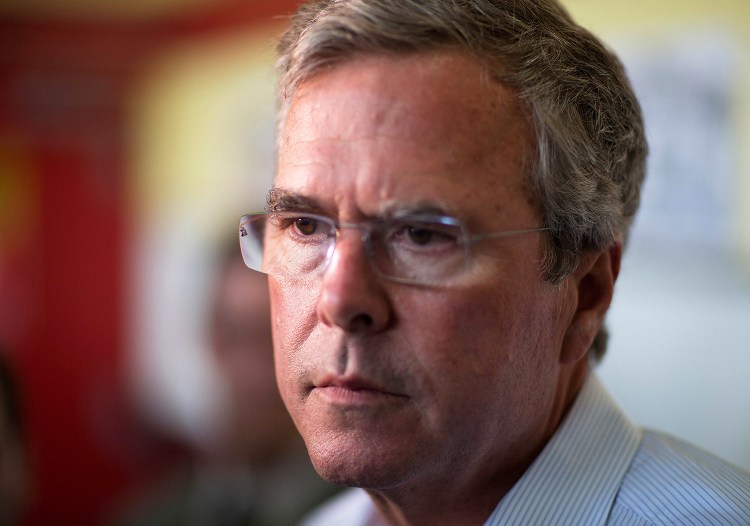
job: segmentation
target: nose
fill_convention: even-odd
[[[327,326],[340,328],[348,332],[367,333],[377,333],[388,327],[392,320],[392,310],[386,291],[382,285],[381,278],[375,273],[366,254],[363,239],[359,232],[355,228],[352,232],[341,231],[329,264],[322,277],[321,290],[317,308],[319,319]]]

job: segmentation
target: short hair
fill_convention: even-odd
[[[640,201],[640,190],[645,174],[647,147],[640,107],[619,60],[592,34],[576,24],[556,0],[322,0],[303,4],[278,43],[280,75],[277,144],[279,146],[289,108],[298,85],[315,73],[364,54],[409,53],[443,49],[463,49],[485,66],[491,77],[515,90],[537,134],[535,158],[529,160],[531,185],[542,211],[544,226],[550,230],[544,238],[542,269],[546,281],[560,284],[577,266],[581,255],[587,251],[603,249],[618,241],[624,244]],[[597,362],[605,352],[606,332],[603,326],[589,353]]]

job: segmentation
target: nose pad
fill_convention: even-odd
[[[322,277],[321,289],[317,309],[319,319],[327,326],[340,328],[348,332],[377,332],[387,327],[390,323],[392,315],[391,308],[387,294],[380,277],[373,267],[370,258],[366,253],[368,242],[366,230],[361,236],[345,236],[339,235],[327,267]]]

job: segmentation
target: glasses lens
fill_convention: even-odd
[[[239,230],[239,236],[240,246],[244,262],[248,268],[258,271],[263,272],[263,245],[266,215],[246,215],[241,218]]]
[[[318,272],[326,266],[335,238],[335,224],[328,219],[320,216],[297,213],[276,213],[246,216],[240,224],[240,237],[244,260],[248,268],[269,274],[283,276],[299,276]]]
[[[445,217],[417,216],[373,222],[366,229],[369,233],[364,236],[368,256],[376,271],[392,280],[417,284],[444,284],[457,277],[465,270],[467,262],[467,246],[464,242],[464,229],[457,220]],[[333,252],[336,236],[336,224],[327,217],[294,212],[277,212],[268,214],[255,214],[242,217],[240,225],[240,242],[245,263],[251,269],[276,276],[302,276],[320,273],[327,265]]]
[[[384,275],[399,281],[424,284],[439,284],[460,274],[466,266],[466,247],[462,244],[463,230],[458,222],[450,218],[411,217],[401,218],[380,223],[372,230],[370,242],[370,256],[375,267]]]

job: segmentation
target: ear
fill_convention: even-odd
[[[597,334],[603,323],[612,299],[615,282],[619,273],[622,253],[622,243],[618,241],[606,249],[582,255],[579,265],[569,278],[568,287],[574,287],[572,297],[574,312],[564,337],[560,358],[562,364],[571,364],[584,359]]]

